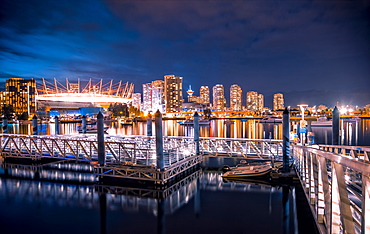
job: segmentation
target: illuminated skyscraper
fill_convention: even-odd
[[[246,106],[247,110],[259,112],[262,112],[264,105],[264,96],[261,94],[256,93],[258,92],[253,91],[249,91],[248,93],[247,91]]]
[[[141,101],[141,93],[133,93],[132,96],[132,100],[133,98],[132,102],[132,106],[136,107],[136,108],[140,109]]]
[[[35,80],[31,79],[15,78],[11,78],[6,81],[6,98],[5,104],[13,106],[15,115],[20,115],[26,113],[29,115],[36,113],[35,96],[36,88],[36,84]]]
[[[200,98],[200,103],[204,104],[206,105],[210,103],[210,94],[209,87],[207,86],[201,86],[200,91],[200,95],[199,100]]]
[[[279,110],[284,109],[284,98],[282,93],[276,93],[275,95],[274,93],[273,102],[273,109],[275,110]]]
[[[148,112],[152,110],[152,84],[150,83],[147,83],[143,84],[143,98],[142,111]]]
[[[164,112],[164,106],[165,108],[164,102],[165,104],[164,97],[164,81],[162,80],[155,80],[157,81],[152,81],[152,112],[155,113],[158,109],[160,112]]]
[[[263,111],[264,105],[264,95],[262,94],[258,94],[258,111],[261,112]]]
[[[237,111],[241,110],[242,106],[242,90],[240,86],[236,84],[232,84],[230,88],[230,109],[233,110]]]
[[[183,98],[182,91],[182,81],[183,77],[176,76],[172,75],[165,75],[164,77],[165,103],[165,108],[166,112],[177,112],[181,111],[182,107]]]
[[[216,110],[223,111],[226,105],[226,100],[224,94],[224,89],[223,85],[219,84],[218,84],[213,87],[213,108]]]

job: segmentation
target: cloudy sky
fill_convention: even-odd
[[[242,87],[244,95],[247,91],[254,90],[267,96],[277,92],[289,93],[316,89],[340,92],[363,89],[370,93],[370,5],[369,0],[272,1],[234,0],[176,0],[172,1],[138,0],[134,1],[118,0],[60,0],[56,1],[36,0],[2,0],[0,4],[1,19],[0,30],[0,83],[11,77],[58,79],[63,82],[66,77],[71,81],[81,79],[128,81],[134,83],[136,92],[142,92],[142,84],[163,78],[167,74],[173,74],[184,77],[184,87],[191,85],[196,95],[201,85],[213,86],[220,83],[224,85],[227,91],[232,84],[238,84]]]

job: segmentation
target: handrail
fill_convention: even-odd
[[[349,156],[317,149],[310,146],[292,145],[292,153],[295,160],[295,167],[303,187],[313,213],[321,233],[370,233],[370,162]],[[356,187],[357,191],[352,190]]]

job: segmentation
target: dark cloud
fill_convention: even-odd
[[[176,74],[184,77],[184,87],[191,84],[196,93],[201,85],[213,86],[218,83],[224,84],[227,91],[231,84],[240,84],[244,92],[255,90],[268,96],[275,92],[285,92],[315,89],[319,86],[324,86],[337,92],[349,89],[366,88],[370,90],[370,39],[369,7],[361,1],[160,1],[73,0],[55,1],[32,0],[2,0],[1,5],[0,69],[5,73],[20,77],[71,78],[83,78],[110,79],[134,82],[136,91],[141,91],[141,84],[162,78],[166,74]]]

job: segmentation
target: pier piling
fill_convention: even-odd
[[[86,128],[87,122],[86,121],[86,117],[84,114],[82,117],[82,133],[85,134],[86,134]]]
[[[98,162],[100,166],[104,166],[105,162],[105,154],[104,135],[104,118],[101,112],[99,112],[97,116],[97,131],[98,149]]]
[[[55,122],[55,134],[58,135],[60,134],[59,129],[59,120],[58,116],[55,116],[54,120]]]
[[[283,124],[282,128],[283,134],[283,172],[285,173],[289,172],[289,166],[290,148],[290,114],[288,109],[286,107],[283,113]]]
[[[193,118],[194,116],[194,121],[193,119],[194,125],[194,140],[196,148],[196,154],[198,155],[200,153],[199,142],[199,130],[200,132],[199,125],[199,114],[196,112],[195,111]]]
[[[33,134],[34,135],[38,135],[38,119],[36,115],[34,115],[32,119]]]
[[[339,111],[336,105],[332,113],[332,136],[333,136],[332,140],[332,144],[335,145],[339,145],[339,141],[340,125],[340,120]]]
[[[162,115],[158,109],[157,112],[155,114],[155,127],[156,141],[156,145],[157,163],[157,168],[161,170],[165,169],[164,168],[164,161],[163,144],[163,140],[162,121]]]

